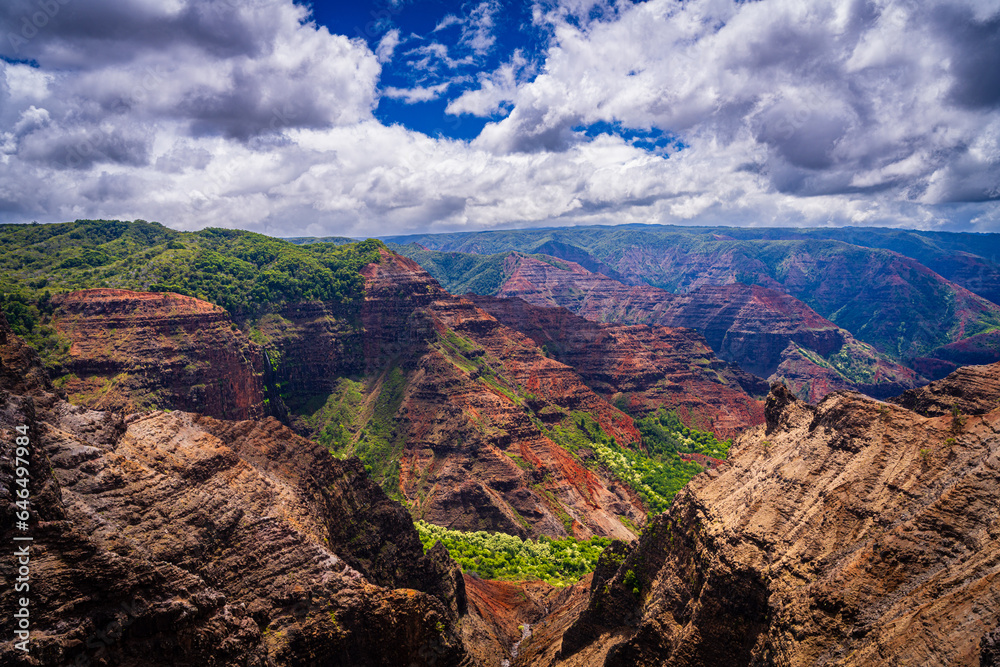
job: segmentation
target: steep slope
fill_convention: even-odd
[[[453,563],[439,550],[425,555],[407,513],[365,478],[358,461],[340,462],[275,422],[225,422],[186,413],[155,412],[125,418],[64,403],[41,384],[8,384],[9,359],[24,359],[21,345],[0,316],[4,384],[0,388],[3,490],[14,489],[14,425],[24,425],[31,443],[28,454],[29,528],[16,534],[29,537],[30,588],[16,594],[12,585],[2,587],[0,605],[14,610],[16,595],[30,596],[30,652],[19,651],[9,634],[0,645],[2,664],[227,665],[378,664],[471,665],[454,627],[464,610],[464,587]],[[5,544],[13,544],[15,505],[6,501],[0,509]]]
[[[641,416],[662,408],[674,410],[687,417],[692,426],[713,431],[721,437],[730,437],[747,426],[763,422],[763,403],[750,397],[748,392],[763,393],[764,382],[715,357],[701,335],[690,329],[595,323],[575,315],[563,308],[548,308],[531,305],[519,298],[502,299],[488,296],[466,295],[468,299],[508,326],[528,336],[551,357],[572,367],[593,390],[614,404],[626,406],[630,414]]]
[[[826,665],[914,664],[975,666],[987,661],[1000,619],[1000,408],[957,422],[950,415],[929,418],[852,393],[835,393],[814,407],[795,399],[782,385],[775,385],[766,405],[767,424],[740,438],[730,456],[730,466],[697,477],[680,493],[670,511],[654,520],[635,546],[616,545],[606,550],[594,575],[590,605],[557,646],[549,646],[540,664],[641,666],[725,664]]]
[[[317,411],[319,424],[339,420],[337,429],[321,431],[335,451],[358,453],[373,466],[373,473],[387,488],[398,488],[419,518],[461,530],[499,530],[521,535],[632,536],[627,524],[645,520],[640,502],[628,488],[565,448],[565,437],[578,431],[578,416],[585,413],[602,435],[624,446],[641,439],[631,420],[593,392],[570,367],[545,357],[531,339],[505,326],[468,301],[448,295],[416,263],[386,251],[381,261],[365,267],[365,300],[361,318],[365,331],[364,356],[373,378],[334,395]],[[355,397],[351,405],[345,395],[353,392]]]
[[[149,406],[192,411],[227,419],[260,419],[269,412],[264,382],[265,363],[260,349],[243,336],[224,309],[201,300],[170,293],[153,293],[111,289],[96,289],[57,295],[53,300],[52,326],[71,343],[66,359],[56,373],[62,376],[58,383],[74,403],[96,409],[132,412]]]
[[[628,286],[565,261],[564,268],[515,253],[508,257],[507,279],[496,295],[500,297],[519,297],[536,305],[559,305],[590,320],[696,328],[719,356],[758,376],[788,380],[796,394],[815,402],[831,390],[853,388],[886,396],[917,385],[917,374],[890,361],[790,296],[763,287],[738,284],[704,286],[679,296],[650,286]]]
[[[299,245],[244,232],[211,229],[187,234],[145,222],[81,221],[59,225],[0,227],[10,252],[0,258],[1,282],[16,281],[2,296],[3,309],[18,316],[18,327],[37,345],[73,400],[92,406],[129,410],[155,407],[201,411],[230,419],[272,414],[342,456],[357,454],[389,496],[406,501],[418,516],[453,527],[510,531],[521,535],[604,535],[629,539],[646,516],[640,498],[597,462],[588,446],[594,438],[626,448],[641,439],[631,419],[592,391],[572,369],[544,356],[531,339],[501,325],[479,308],[446,293],[418,266],[384,250],[378,241],[341,245],[322,243]],[[114,285],[114,290],[78,293],[100,285]],[[156,293],[120,290],[137,286],[152,288]]]

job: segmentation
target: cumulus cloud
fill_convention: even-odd
[[[31,32],[37,2],[10,0],[0,12],[0,159],[0,221],[67,220],[85,216],[157,219],[174,227],[235,226],[278,235],[358,235],[560,224],[651,222],[750,224],[889,224],[1000,230],[1000,13],[994,3],[966,1],[763,0],[752,4],[705,0],[652,0],[639,4],[573,0],[535,4],[534,21],[550,42],[537,62],[520,51],[464,83],[450,70],[471,65],[495,48],[498,2],[474,3],[465,15],[441,19],[433,38],[403,51],[399,31],[389,31],[374,48],[316,25],[304,7],[287,0],[68,1]],[[448,112],[494,118],[473,142],[428,136],[374,119],[380,95],[412,102],[449,97]],[[383,63],[400,61],[400,54],[429,74],[405,90],[380,84]],[[669,133],[684,148],[657,154],[622,136],[627,131]]]
[[[615,122],[638,129],[656,127],[674,132],[702,159],[720,164],[742,150],[747,168],[763,175],[770,191],[802,197],[878,193],[888,189],[903,199],[930,203],[997,199],[991,184],[1000,180],[1000,165],[990,150],[969,150],[996,120],[1000,85],[1000,16],[972,3],[814,2],[771,0],[755,3],[652,1],[624,10],[611,21],[576,26],[556,13],[547,15],[556,36],[541,75],[517,89],[510,115],[488,126],[476,142],[479,148],[500,153],[566,149],[574,144],[574,127],[600,122]],[[498,86],[488,78],[478,90],[466,93],[449,107],[454,113],[486,110]]]
[[[519,85],[531,79],[536,71],[533,63],[527,60],[521,50],[516,50],[510,60],[502,64],[495,71],[478,75],[478,87],[465,91],[457,98],[449,102],[445,112],[456,115],[465,114],[480,116],[491,116],[501,111],[505,103],[512,102],[516,97]]]

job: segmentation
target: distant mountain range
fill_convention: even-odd
[[[567,261],[626,286],[658,288],[696,302],[713,297],[701,290],[708,286],[753,285],[789,295],[813,311],[880,354],[928,379],[938,378],[966,363],[987,363],[1000,359],[1000,240],[994,235],[919,232],[884,229],[771,229],[711,228],[630,225],[622,226],[421,235],[386,239],[400,252],[417,260],[447,288],[456,292],[514,295],[526,286],[511,283],[509,253],[518,252],[560,268],[555,260]],[[637,321],[641,316],[609,313],[599,309],[587,316],[619,321]],[[701,328],[717,353],[729,359],[707,329]],[[566,297],[558,304],[579,312]],[[753,372],[766,373],[771,367],[759,365]],[[905,384],[907,380],[896,370],[893,374]]]

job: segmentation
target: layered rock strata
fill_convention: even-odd
[[[530,338],[504,325],[471,302],[448,294],[412,261],[386,252],[381,262],[365,268],[366,298],[362,319],[366,332],[366,359],[373,368],[384,362],[404,378],[397,400],[391,404],[392,443],[397,443],[400,463],[399,486],[416,515],[434,523],[464,530],[495,530],[526,536],[602,535],[633,539],[627,523],[641,523],[646,518],[640,501],[630,489],[557,442],[560,428],[573,429],[579,414],[587,414],[604,434],[625,447],[641,440],[631,419],[592,391],[573,369],[543,355]],[[367,387],[369,407],[385,397],[385,375]],[[353,435],[357,447],[367,432],[362,429]]]
[[[222,308],[195,298],[172,293],[155,293],[113,289],[93,289],[54,296],[53,326],[71,342],[59,384],[74,403],[97,409],[124,412],[160,408],[186,410],[227,419],[260,419],[270,413],[264,382],[265,361],[260,347],[248,340]]]
[[[716,357],[701,335],[692,329],[639,325],[622,325],[592,322],[560,308],[534,306],[519,298],[502,299],[488,296],[466,295],[469,299],[506,325],[526,335],[549,356],[572,367],[593,390],[614,404],[626,406],[629,414],[644,415],[662,408],[676,411],[693,427],[713,431],[720,437],[730,437],[748,426],[763,422],[763,402],[752,398],[749,392],[766,393],[765,382]]]
[[[917,385],[920,379],[915,372],[895,363],[824,318],[796,298],[765,287],[735,283],[721,285],[701,284],[685,294],[674,294],[654,287],[626,285],[567,261],[548,263],[513,252],[505,262],[506,279],[497,294],[498,298],[519,297],[536,306],[560,306],[593,321],[694,328],[703,335],[716,354],[748,372],[774,380],[786,379],[797,395],[815,402],[832,390],[854,388],[886,397]]]

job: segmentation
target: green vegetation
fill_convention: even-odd
[[[595,456],[617,478],[628,485],[640,495],[651,517],[659,514],[667,510],[677,492],[693,477],[703,471],[702,467],[696,463],[682,460],[677,454],[661,454],[654,457],[622,447],[610,439],[593,443]]]
[[[401,502],[399,457],[406,443],[396,427],[393,418],[402,400],[407,378],[399,367],[392,367],[369,389],[363,383],[342,377],[323,405],[314,410],[307,409],[303,419],[308,426],[319,431],[318,441],[337,457],[356,456],[360,458],[370,476],[391,497]],[[377,394],[372,402],[366,394],[377,390]]]
[[[646,452],[621,446],[605,432],[589,413],[574,412],[557,424],[547,426],[536,418],[535,423],[543,432],[565,449],[580,457],[588,450],[593,455],[589,460],[591,466],[598,464],[606,468],[618,479],[639,494],[651,516],[661,513],[669,507],[675,494],[693,477],[704,470],[699,464],[681,459],[680,453],[700,453],[719,458],[726,457],[731,441],[719,442],[713,434],[694,430],[684,426],[673,412],[661,412],[636,422],[643,437]]]
[[[92,220],[79,220],[72,223],[37,225],[0,225],[0,242],[5,250],[0,257],[0,304],[15,332],[29,340],[42,354],[58,352],[60,344],[47,324],[52,294],[86,288],[106,287],[153,291],[170,291],[198,297],[226,308],[238,319],[252,319],[285,302],[318,299],[338,305],[346,317],[356,313],[362,300],[363,281],[358,269],[379,259],[382,242],[373,239],[349,245],[321,244],[298,245],[259,234],[237,230],[207,229],[196,232],[177,232],[157,223]]]
[[[428,252],[416,244],[400,245],[390,244],[393,250],[417,262],[442,284],[444,288],[453,294],[459,295],[471,292],[478,294],[496,294],[506,277],[503,269],[505,254],[482,255],[461,253],[448,253]]]
[[[630,568],[626,573],[623,579],[623,584],[627,590],[631,591],[631,592],[636,599],[639,599],[642,591],[642,582],[639,576]]]
[[[951,412],[950,410],[951,418],[950,429],[952,433],[961,433],[964,429],[967,418],[956,405],[952,405]]]
[[[359,438],[354,447],[353,453],[363,461],[369,474],[386,492],[389,496],[397,500],[403,500],[400,488],[400,466],[399,459],[405,444],[402,435],[397,431],[393,418],[402,400],[407,378],[399,368],[393,367],[384,376],[371,418],[362,430]]]
[[[334,391],[320,409],[302,418],[313,431],[319,430],[318,442],[333,453],[342,456],[349,451],[353,443],[354,435],[358,428],[357,424],[365,397],[363,384],[346,378],[340,378]]]
[[[686,427],[674,411],[661,410],[656,413],[636,421],[636,425],[643,437],[643,443],[651,455],[674,453],[698,453],[718,459],[725,459],[732,444],[731,440],[719,441],[712,432],[700,431]]]
[[[571,584],[593,570],[603,549],[611,543],[612,539],[596,537],[589,540],[578,540],[571,538],[555,540],[543,536],[537,540],[526,540],[503,533],[473,532],[456,531],[421,521],[414,522],[426,551],[439,541],[447,548],[451,556],[465,572],[474,572],[485,578],[515,580],[541,579],[555,586]]]
[[[493,295],[497,293],[508,276],[505,271],[505,262],[510,253],[505,251],[487,255],[459,252],[443,252],[429,251],[414,243],[402,245],[390,243],[388,245],[392,250],[417,262],[449,292],[458,295],[469,293],[485,295]],[[565,270],[570,266],[564,262],[544,254],[529,254],[529,256]]]

